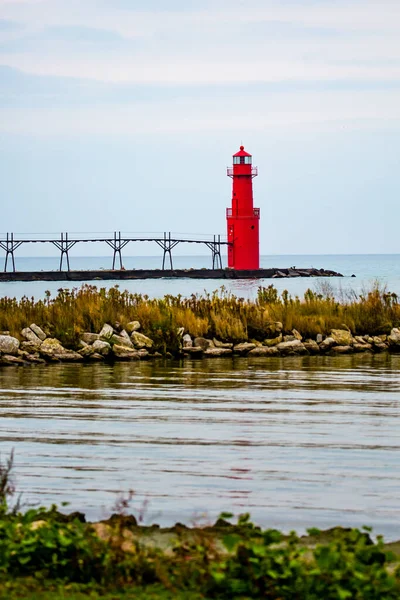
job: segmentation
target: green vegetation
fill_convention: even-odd
[[[396,556],[387,551],[380,536],[374,544],[367,530],[336,528],[325,532],[310,529],[308,537],[300,538],[294,533],[286,536],[276,530],[262,530],[252,524],[248,515],[241,515],[236,524],[231,524],[232,514],[222,514],[214,527],[191,529],[176,525],[169,546],[163,549],[154,542],[154,528],[138,527],[134,518],[125,514],[115,515],[107,521],[94,524],[83,523],[82,514],[64,515],[54,507],[34,509],[21,512],[19,505],[9,506],[16,491],[12,483],[12,457],[0,466],[0,598],[48,599],[121,598],[198,599],[266,598],[272,600],[397,600],[400,596],[400,567]],[[153,544],[146,543],[146,532],[150,528]]]
[[[122,291],[116,286],[108,290],[87,285],[71,290],[60,289],[53,299],[48,291],[45,300],[0,298],[0,330],[7,330],[18,338],[21,330],[33,322],[40,326],[67,347],[76,347],[82,332],[99,332],[104,323],[120,323],[123,328],[129,321],[138,320],[141,324],[141,331],[154,340],[156,350],[176,353],[179,348],[178,328],[182,327],[192,336],[215,337],[223,341],[238,342],[252,339],[261,341],[268,337],[272,323],[278,321],[282,323],[284,332],[290,333],[295,328],[305,338],[315,338],[318,333],[328,335],[331,329],[346,327],[350,329],[353,335],[376,335],[389,333],[392,328],[400,325],[400,307],[397,296],[376,285],[370,290],[359,296],[352,292],[337,299],[327,283],[320,294],[308,289],[303,298],[293,297],[285,290],[280,296],[272,285],[258,290],[257,300],[252,301],[237,297],[229,293],[223,288],[213,294],[193,295],[189,298],[168,295],[160,299],[151,299],[147,296]]]

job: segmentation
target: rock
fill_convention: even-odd
[[[330,349],[329,353],[332,354],[349,354],[353,352],[353,347],[349,345],[337,345],[339,346],[334,346]]]
[[[400,350],[400,329],[397,328],[393,328],[390,334],[387,339],[388,339],[389,346],[392,348],[396,348],[397,346]]]
[[[99,340],[100,336],[99,334],[87,332],[85,333],[83,333],[81,337],[82,341],[86,343],[87,344],[92,344],[97,340]]]
[[[102,340],[97,340],[93,343],[92,347],[95,353],[97,353],[102,356],[106,356],[110,353],[111,349],[111,345],[107,342]]]
[[[30,326],[30,328],[36,335],[41,341],[44,341],[45,340],[47,336],[41,328],[34,323],[33,322]]]
[[[331,337],[328,337],[320,343],[319,346],[321,352],[325,352],[331,349],[336,344],[335,340]]]
[[[41,345],[42,341],[30,328],[25,328],[21,331],[21,335],[27,340],[36,344],[37,345]]]
[[[183,353],[186,355],[196,357],[200,357],[203,355],[203,351],[202,347],[198,346],[193,346],[195,347],[189,347],[183,348]]]
[[[151,349],[153,345],[153,341],[148,337],[143,334],[136,331],[134,332],[133,332],[131,336],[131,340],[134,346],[139,349],[144,348]]]
[[[82,348],[78,351],[81,356],[85,358],[87,358],[94,354],[96,352],[92,345],[86,345],[86,346]]]
[[[363,336],[356,336],[354,337],[355,343],[360,344],[367,344],[367,343],[364,338]]]
[[[262,346],[257,346],[248,352],[248,356],[278,356],[279,354],[278,350],[274,347]]]
[[[333,329],[332,328],[330,337],[335,341],[337,345],[342,346],[349,346],[353,344],[353,338],[351,334],[352,333],[347,330],[341,329]]]
[[[284,355],[297,354],[308,354],[307,350],[303,344],[303,343],[298,340],[292,340],[294,341],[282,342],[276,346],[276,348],[280,354]]]
[[[129,334],[131,334],[136,331],[138,331],[141,327],[141,325],[139,321],[132,321],[127,324],[126,329]]]
[[[285,335],[283,338],[283,342],[291,342],[296,340],[297,338],[295,336],[291,335]]]
[[[200,347],[204,350],[214,347],[213,341],[202,337],[196,337],[194,340],[194,346],[196,347]]]
[[[233,343],[227,342],[223,342],[214,338],[213,339],[213,343],[216,348],[228,348],[232,349],[233,347]]]
[[[193,342],[191,337],[189,334],[185,334],[182,339],[183,345],[183,347],[191,347],[193,346]]]
[[[115,344],[112,348],[113,354],[114,354],[116,358],[121,359],[134,360],[138,360],[140,359],[140,355],[138,351],[133,348],[126,346]]]
[[[302,341],[303,338],[301,334],[295,329],[292,330],[292,336],[293,334],[294,338],[300,341]]]
[[[33,342],[27,341],[25,341],[20,344],[20,348],[25,351],[32,354],[35,353],[39,352],[40,347],[41,343],[37,344]]]
[[[353,346],[354,352],[358,353],[370,351],[372,350],[372,345],[364,342],[365,343],[361,343],[357,342],[353,344]]]
[[[137,351],[139,355],[140,359],[147,359],[150,355],[150,353],[144,348],[141,349]]]
[[[42,358],[40,358],[38,354],[34,353],[36,354],[26,354],[25,356],[25,360],[31,363],[38,364],[44,364],[47,362]]]
[[[268,339],[272,339],[278,337],[281,333],[283,329],[283,324],[280,322],[270,322],[266,327],[266,334]]]
[[[219,357],[225,355],[232,355],[232,349],[228,348],[209,348],[204,351],[204,356],[207,357]]]
[[[264,344],[269,347],[271,347],[275,346],[283,341],[283,336],[282,334],[278,334],[280,335],[274,338],[266,339],[264,340]]]
[[[0,352],[7,355],[11,355],[16,354],[19,348],[20,344],[19,340],[17,338],[7,335],[0,335]]]
[[[104,361],[104,356],[96,352],[90,356],[89,359],[91,361]]]
[[[303,343],[304,346],[310,354],[319,354],[320,352],[320,348],[317,342],[311,339],[309,339],[304,342]]]
[[[54,338],[46,338],[41,344],[39,348],[40,354],[47,356],[53,356],[56,354],[60,355],[68,351],[61,345],[60,341]]]
[[[381,344],[375,344],[373,345],[373,349],[375,352],[379,352],[388,350],[388,346],[387,344],[382,342]],[[390,348],[392,349],[392,350],[396,348],[395,346]]]
[[[240,343],[235,345],[233,348],[234,353],[242,355],[246,354],[251,350],[257,347],[254,343],[244,342],[245,343]]]
[[[108,337],[108,342],[112,345],[116,344],[119,345],[126,346],[130,348],[133,348],[133,344],[129,336],[125,337],[120,335],[114,334],[109,338]]]
[[[0,358],[0,364],[9,365],[17,365],[15,366],[23,365],[27,364],[23,358],[8,354],[3,354]]]
[[[318,335],[317,333],[316,340],[317,344],[321,344],[323,341],[323,335],[319,333]]]
[[[114,333],[114,330],[112,326],[108,324],[104,324],[102,329],[99,334],[99,338],[104,339],[107,341],[111,338]]]
[[[76,352],[63,348],[63,352],[53,354],[53,358],[63,362],[77,362],[82,361],[82,356],[77,352]]]

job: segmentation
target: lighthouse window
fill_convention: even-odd
[[[252,157],[250,156],[234,156],[233,159],[233,163],[234,165],[241,164],[251,164],[252,162]]]

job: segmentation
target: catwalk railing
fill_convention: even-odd
[[[218,235],[187,234],[166,232],[160,233],[123,233],[119,232],[108,233],[73,233],[63,232],[59,234],[44,233],[42,234],[0,233],[0,248],[5,251],[4,272],[7,272],[8,263],[10,258],[12,272],[16,272],[15,251],[24,244],[50,244],[56,247],[60,254],[60,260],[59,271],[63,270],[64,260],[66,265],[66,270],[70,272],[70,250],[79,243],[105,243],[113,250],[112,265],[113,271],[119,259],[119,269],[124,269],[122,259],[122,251],[130,242],[154,242],[163,250],[162,263],[162,270],[168,269],[166,263],[169,258],[169,269],[173,270],[172,251],[178,244],[186,243],[191,244],[203,244],[211,251],[212,269],[222,268],[221,246],[230,244],[225,237]]]

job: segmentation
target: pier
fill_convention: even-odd
[[[7,272],[9,260],[13,274],[17,272],[15,258],[15,253],[22,245],[39,244],[53,245],[60,253],[59,272],[70,271],[69,251],[78,244],[93,244],[106,243],[112,250],[112,269],[114,272],[117,262],[119,262],[119,269],[123,271],[122,251],[129,243],[138,242],[151,242],[157,244],[162,250],[162,256],[161,271],[165,270],[169,262],[169,270],[173,270],[172,250],[179,244],[201,244],[211,251],[211,263],[212,269],[222,269],[221,247],[231,244],[220,235],[178,234],[169,232],[157,233],[124,233],[116,232],[110,233],[73,233],[63,232],[59,234],[44,233],[40,234],[0,233],[0,248],[5,251],[4,272]]]

